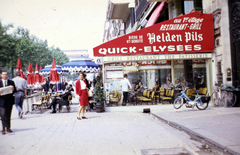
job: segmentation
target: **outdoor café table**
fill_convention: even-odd
[[[26,115],[28,112],[32,112],[32,104],[35,102],[39,101],[42,95],[41,91],[40,93],[38,93],[32,94],[27,96],[27,99],[24,99],[23,106],[23,111]]]

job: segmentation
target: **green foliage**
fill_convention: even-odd
[[[103,86],[102,81],[101,83],[102,79],[102,74],[100,73],[97,77],[97,82],[95,86],[96,88],[94,98],[94,100],[98,102],[99,103],[103,103],[103,102],[105,99],[105,97],[103,89],[101,89]]]
[[[32,65],[34,70],[36,62],[40,67],[40,65],[44,67],[45,66],[52,63],[53,59],[54,57],[57,65],[61,65],[68,62],[69,60],[67,56],[57,47],[57,48],[52,47],[48,47],[48,43],[47,40],[43,41],[36,37],[37,36],[31,35],[29,34],[29,30],[19,27],[15,30],[13,34],[7,34],[7,30],[8,30],[14,26],[12,24],[8,24],[7,26],[3,26],[0,20],[0,71],[2,66],[3,67],[11,70],[13,76],[13,71],[16,67],[18,57],[19,58],[21,59],[22,66],[24,71],[27,71],[29,61]]]

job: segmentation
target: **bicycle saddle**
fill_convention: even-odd
[[[199,90],[195,90],[195,91],[198,95],[201,91]]]

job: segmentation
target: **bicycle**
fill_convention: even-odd
[[[224,106],[228,107],[232,107],[236,104],[237,98],[236,94],[235,93],[240,91],[240,89],[238,88],[236,88],[232,86],[227,86],[225,90],[226,90],[226,93],[224,99]]]
[[[222,83],[220,86],[216,86],[215,90],[214,91],[211,96],[213,102],[213,106],[216,107],[221,107],[225,105],[225,99],[226,91],[223,91],[226,89],[223,89],[224,85]]]
[[[205,110],[208,106],[210,100],[210,96],[199,96],[200,90],[195,90],[196,94],[197,94],[194,100],[189,99],[189,97],[185,94],[186,90],[188,89],[185,89],[185,91],[181,91],[181,95],[177,97],[174,101],[173,105],[175,109],[180,109],[185,102],[187,108],[192,108],[192,110],[195,106],[200,110]]]

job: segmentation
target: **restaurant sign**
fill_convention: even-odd
[[[150,61],[167,60],[176,60],[183,59],[181,60],[198,59],[210,59],[212,58],[212,54],[210,53],[201,53],[197,54],[172,54],[154,55],[145,55],[127,56],[113,56],[103,57],[103,62],[108,63],[117,62],[121,62],[138,61]]]
[[[94,56],[105,56],[128,55],[156,54],[160,54],[185,53],[208,52],[214,52],[214,40],[213,23],[213,19],[212,14],[204,14],[198,11],[187,14],[154,25],[131,33],[117,38],[102,44],[98,46],[93,49]]]

